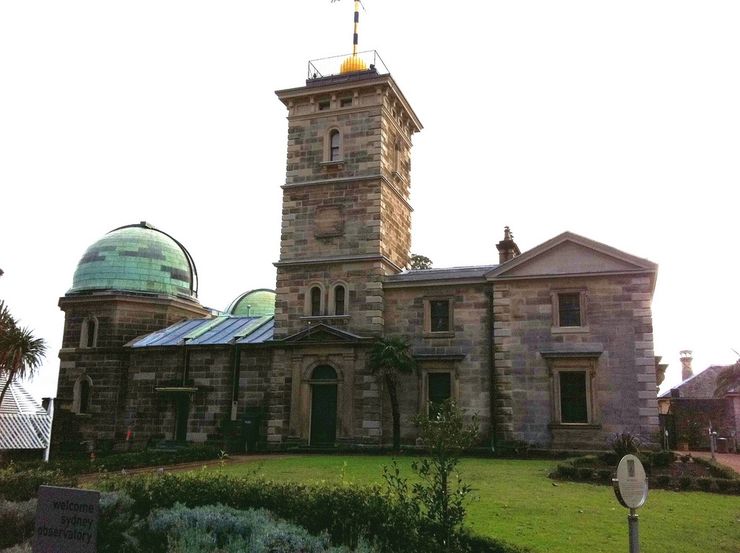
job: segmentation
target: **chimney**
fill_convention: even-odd
[[[521,253],[513,239],[513,235],[507,225],[504,230],[504,239],[496,245],[499,253],[499,263],[502,264],[511,259],[517,256]]]
[[[680,359],[682,366],[682,381],[686,380],[694,375],[691,364],[693,359],[691,350],[681,350],[680,353]]]

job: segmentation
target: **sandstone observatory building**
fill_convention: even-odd
[[[611,434],[625,430],[651,438],[658,428],[651,303],[658,268],[654,263],[566,231],[522,254],[507,228],[498,246],[499,258],[484,266],[408,270],[411,244],[410,167],[412,136],[423,128],[411,105],[378,58],[344,66],[337,74],[314,71],[301,87],[276,92],[288,113],[287,171],[283,191],[281,243],[275,287],[242,294],[223,312],[213,313],[198,303],[196,266],[183,244],[145,223],[118,228],[91,245],[78,264],[70,290],[59,300],[65,319],[55,423],[56,447],[73,447],[83,441],[102,447],[119,447],[132,435],[137,445],[163,440],[245,445],[244,421],[254,429],[249,446],[264,449],[315,446],[388,446],[392,438],[390,405],[381,381],[368,369],[368,351],[378,337],[400,337],[409,342],[419,370],[401,381],[401,441],[412,445],[418,436],[412,418],[445,398],[454,398],[467,413],[478,413],[484,446],[517,443],[552,449],[604,449]]]

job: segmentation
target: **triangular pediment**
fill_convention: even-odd
[[[654,272],[658,270],[655,263],[626,253],[609,246],[569,232],[566,232],[497,267],[486,276],[490,279],[503,278],[535,278],[553,276],[613,274]]]
[[[368,340],[368,338],[356,335],[323,323],[318,323],[310,326],[299,332],[280,340],[281,343],[289,343],[294,344],[299,343],[303,344],[310,343],[349,343],[356,343]]]

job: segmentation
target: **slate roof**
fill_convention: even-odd
[[[668,398],[672,397],[672,390],[679,389],[681,398],[702,399],[710,399],[715,397],[714,394],[718,374],[729,366],[713,365],[687,379],[680,384],[669,389],[659,395],[658,398]]]
[[[51,433],[51,420],[45,409],[36,401],[20,383],[12,382],[0,407],[0,450],[31,449],[46,449]],[[0,375],[0,389],[5,386],[7,380],[4,375]]]
[[[485,265],[481,266],[469,266],[445,268],[437,268],[418,270],[410,270],[399,274],[387,276],[386,283],[406,283],[445,280],[476,279],[484,279],[486,274],[499,266],[497,265]]]
[[[129,347],[137,348],[169,346],[182,346],[185,340],[188,345],[220,345],[237,343],[242,344],[258,344],[272,339],[274,328],[274,316],[258,316],[254,317],[223,315],[210,318],[187,320],[136,339],[129,343]]]

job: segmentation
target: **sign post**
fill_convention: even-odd
[[[99,492],[79,489],[45,486],[39,487],[32,553],[95,553],[96,549],[99,514]]]
[[[646,503],[648,491],[648,482],[642,463],[635,455],[627,454],[620,460],[617,470],[617,478],[612,480],[615,494],[620,504],[629,509],[628,521],[630,553],[639,553],[639,521],[636,510]]]

